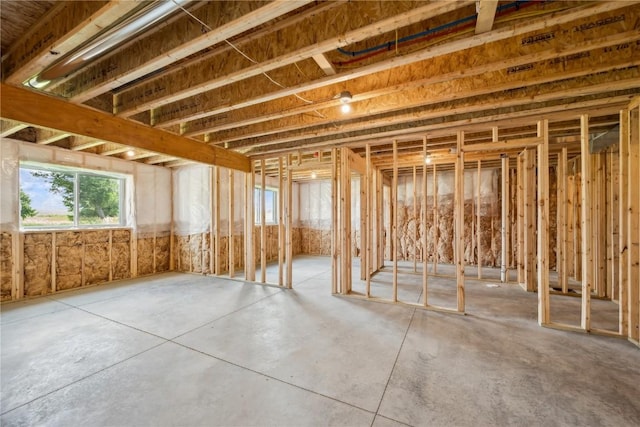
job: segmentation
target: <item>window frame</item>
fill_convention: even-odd
[[[265,216],[265,225],[278,225],[278,207],[279,190],[277,187],[265,186],[265,210],[268,211],[267,207],[269,205],[266,201],[266,193],[271,191],[274,195],[273,200],[273,220],[271,221]],[[258,226],[262,226],[261,217],[261,195],[262,187],[257,184],[254,188],[254,225]]]
[[[99,229],[116,229],[128,227],[126,207],[128,174],[108,172],[79,167],[28,161],[20,161],[19,166],[19,171],[25,170],[30,171],[38,171],[56,173],[66,173],[74,176],[74,181],[73,192],[74,200],[73,217],[73,224],[65,225],[56,225],[52,226],[46,225],[24,226],[22,217],[18,214],[19,226],[20,231],[47,231],[51,230],[56,231]],[[81,224],[79,200],[80,200],[80,181],[81,177],[92,177],[113,179],[118,181],[119,203],[118,201],[119,219],[118,223],[104,224]],[[22,182],[19,175],[18,184],[19,190],[22,190]],[[20,207],[20,200],[17,205]]]

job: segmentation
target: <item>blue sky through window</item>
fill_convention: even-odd
[[[59,194],[51,193],[49,184],[42,178],[34,177],[30,170],[20,168],[20,184],[21,188],[31,199],[31,206],[41,214],[68,214],[68,209],[62,204],[62,198]]]

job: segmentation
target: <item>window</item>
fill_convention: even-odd
[[[20,167],[20,223],[22,228],[62,228],[71,227],[76,228],[87,227],[124,226],[124,213],[125,177],[120,175],[94,172],[87,170],[39,164],[23,163]]]
[[[273,224],[277,223],[277,217],[278,213],[277,209],[278,203],[278,193],[277,189],[265,188],[265,222],[268,224]],[[261,224],[261,210],[262,206],[261,201],[262,188],[256,187],[254,191],[254,219],[256,224]]]

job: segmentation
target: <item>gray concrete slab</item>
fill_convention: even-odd
[[[412,425],[457,426],[500,425],[596,425],[627,426],[636,425],[640,417],[640,369],[638,349],[624,340],[571,333],[536,327],[532,321],[529,326],[475,316],[452,316],[417,310],[380,407],[379,414]]]
[[[157,338],[73,308],[29,318],[21,321],[1,325],[2,346],[1,351],[1,407],[4,412],[66,386],[98,371],[133,356],[163,342]],[[44,305],[49,305],[50,301],[43,300]]]
[[[193,275],[181,275],[179,279],[164,276],[153,280],[153,286],[137,286],[129,293],[105,300],[81,305],[84,310],[164,338],[170,339],[255,302],[282,291],[276,288],[257,286],[236,281]]]
[[[49,298],[69,305],[77,307],[134,293],[139,289],[142,293],[162,286],[168,281],[174,284],[183,283],[188,283],[190,279],[189,276],[181,273],[170,272],[151,276],[144,276],[133,279],[121,280],[110,283],[106,286],[104,284],[62,292],[50,295]]]
[[[373,411],[377,408],[412,313],[412,309],[384,304],[373,304],[329,295],[330,285],[321,280],[316,282],[319,286],[284,292],[183,336],[175,340],[192,348],[327,396]]]
[[[625,340],[537,327],[537,294],[524,292],[518,285],[468,280],[465,290],[468,316],[460,316],[331,295],[330,258],[304,257],[294,262],[295,289],[291,291],[205,276],[171,273],[74,291],[1,306],[0,424],[5,425],[144,425],[237,426],[256,425],[371,425],[380,427],[406,425],[599,425],[636,426],[640,417],[640,350]],[[455,279],[429,277],[430,303],[455,302]],[[615,303],[593,300],[595,322],[600,325],[615,325]],[[552,297],[553,313],[560,319],[573,317],[578,298]],[[399,294],[408,299],[420,296],[421,278],[402,272]],[[389,292],[388,271],[376,277],[379,292]]]
[[[401,423],[382,416],[378,415],[377,414],[372,425],[372,427],[406,427],[407,425],[408,424]]]
[[[167,343],[51,394],[2,416],[2,425],[116,426],[287,426],[322,426],[326,425],[371,426],[373,414],[216,359],[171,343]]]
[[[68,305],[60,303],[47,297],[43,297],[41,298],[21,300],[3,304],[0,307],[0,324],[4,324],[21,321],[31,318],[63,310],[67,310],[72,308]]]

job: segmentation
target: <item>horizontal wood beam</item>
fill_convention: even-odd
[[[221,166],[246,172],[251,171],[249,159],[241,154],[220,148],[214,147],[114,116],[25,89],[0,83],[0,103],[2,107],[0,115],[4,118],[73,134],[86,136],[164,154],[170,156],[187,159],[202,163]]]
[[[366,123],[367,133],[371,135],[373,129],[377,127],[404,126],[415,126],[421,121],[429,120],[433,123],[446,123],[453,115],[468,114],[492,114],[490,110],[510,112],[516,110],[525,110],[545,102],[550,106],[554,104],[564,104],[566,99],[578,99],[578,97],[606,98],[613,90],[625,90],[635,85],[634,81],[638,79],[638,70],[634,70],[636,75],[620,81],[606,79],[607,74],[592,78],[605,80],[591,86],[587,84],[585,95],[583,83],[573,88],[568,88],[568,83],[564,82],[564,88],[555,83],[544,86],[536,86],[508,93],[498,92],[468,99],[465,98],[449,102],[443,102],[433,105],[424,105],[399,111],[395,114],[386,113],[379,116],[360,115],[359,117],[350,118],[349,122],[336,126],[334,121],[326,125],[304,128],[291,128],[283,125],[281,132],[255,137],[248,135],[237,141],[224,141],[228,148],[239,149],[245,146],[257,147],[263,144],[267,145],[293,138],[299,141],[308,138],[317,138],[324,135],[328,136],[363,129],[363,123]],[[586,83],[593,82],[589,78]]]
[[[236,60],[238,53],[231,51],[212,57],[121,93],[116,108],[118,114],[127,117],[140,112],[216,89],[234,82],[238,82],[316,56],[322,57],[325,52],[382,34],[467,5],[473,2],[465,1],[434,2],[419,6],[409,3],[386,3],[382,6],[373,2],[346,2],[337,7],[314,14],[300,23],[287,27],[246,44],[241,41],[238,46],[242,52],[257,63]],[[324,68],[333,69],[325,58]],[[336,75],[335,71],[323,74]],[[307,28],[314,28],[310,33]]]
[[[11,135],[19,131],[28,127],[28,125],[17,121],[4,119],[0,119],[0,137],[6,137]]]
[[[376,114],[383,114],[390,120],[399,119],[398,115],[412,108],[422,108],[440,103],[447,105],[446,111],[454,107],[445,102],[451,100],[451,93],[460,94],[457,99],[466,98],[481,97],[481,108],[487,109],[500,107],[507,101],[516,103],[549,100],[566,96],[585,95],[614,90],[634,86],[633,80],[640,78],[639,68],[623,69],[632,66],[640,65],[640,45],[634,46],[628,50],[600,55],[596,53],[567,64],[548,65],[544,63],[533,72],[520,73],[516,75],[504,74],[504,70],[428,85],[424,85],[365,101],[356,101],[351,103],[352,110],[349,115],[342,114],[337,107],[316,109],[317,113],[303,116],[290,116],[209,134],[209,141],[220,143],[230,143],[236,140],[245,140],[282,132],[299,129],[302,122],[306,126],[316,126],[335,123],[347,119],[353,122],[364,119],[371,125]],[[389,115],[394,110],[400,112],[395,116]],[[193,135],[189,131],[184,135]]]
[[[538,146],[542,141],[542,139],[538,137],[529,138],[516,140],[505,140],[493,142],[470,144],[464,144],[464,152],[474,152],[497,151],[510,151],[515,149],[519,149]]]
[[[158,108],[155,112],[157,119],[156,125],[162,127],[170,126],[187,121],[195,120],[301,93],[332,85],[371,75],[380,72],[392,74],[396,68],[406,65],[454,53],[458,51],[477,47],[489,43],[503,41],[517,36],[547,28],[551,25],[560,25],[608,11],[629,5],[625,2],[607,2],[594,5],[576,7],[568,11],[551,13],[538,19],[532,19],[529,23],[508,26],[470,38],[460,39],[434,46],[401,56],[396,56],[374,63],[300,84],[288,85],[285,89],[272,90],[273,85],[265,85],[265,78],[228,85],[218,90],[205,92],[199,95],[197,100],[189,99],[169,104]],[[431,64],[421,70],[430,68]]]
[[[76,136],[71,136],[70,140],[69,149],[73,151],[80,151],[85,150],[102,145],[106,144],[106,142],[101,140],[96,139],[83,136],[75,135]]]
[[[53,9],[40,20],[33,29],[26,33],[14,46],[2,61],[2,73],[5,83],[14,84],[21,84],[42,71],[93,37],[120,17],[139,7],[140,3],[132,1],[61,1],[56,4]]]
[[[66,138],[70,136],[70,134],[48,129],[37,129],[36,134],[36,143],[42,145],[50,144],[61,140]]]
[[[309,135],[305,138],[299,135],[289,138],[273,139],[269,142],[246,150],[245,154],[255,157],[266,154],[273,155],[296,149],[303,143],[307,149],[317,149],[345,144],[363,144],[377,139],[389,141],[403,136],[420,137],[426,133],[431,136],[449,135],[457,129],[475,130],[490,123],[501,126],[506,126],[515,120],[522,119],[529,121],[533,117],[544,115],[550,119],[563,120],[585,111],[592,111],[605,115],[614,112],[627,104],[633,95],[628,94],[598,99],[576,100],[558,103],[537,105],[523,105],[519,108],[509,107],[505,111],[493,110],[453,115],[445,119],[439,118],[405,124],[400,126],[396,125],[385,126],[377,129],[357,130],[349,132],[330,132],[321,136],[315,136]]]
[[[73,102],[80,103],[169,65],[181,59],[228,39],[305,5],[311,0],[275,0],[268,3],[253,1],[219,1],[203,2],[203,6],[194,12],[211,30],[202,34],[202,26],[195,24],[192,17],[186,15],[182,18],[169,23],[147,37],[141,38],[134,43],[124,47],[118,55],[111,55],[79,73],[65,84],[56,89],[56,93],[63,94]]]
[[[558,36],[558,45],[529,55],[524,55],[518,48],[521,39],[508,40],[513,49],[500,49],[504,56],[494,59],[486,50],[497,46],[482,46],[445,57],[400,67],[392,72],[383,72],[350,81],[349,87],[355,95],[353,105],[371,105],[361,103],[370,99],[376,99],[372,106],[383,105],[389,108],[422,104],[427,99],[432,100],[434,93],[450,99],[451,87],[458,86],[456,93],[461,90],[469,96],[485,93],[488,86],[501,90],[505,90],[563,79],[573,78],[627,66],[638,61],[639,46],[631,46],[628,41],[640,37],[637,31],[617,33],[617,29],[612,29],[610,34],[603,30],[591,41],[573,34],[570,40]],[[184,136],[194,136],[241,127],[244,133],[252,131],[248,126],[268,121],[304,114],[318,115],[314,110],[321,110],[323,115],[332,120],[341,116],[338,110],[339,100],[329,100],[291,107],[289,99],[280,99],[230,111],[185,123]],[[332,85],[304,94],[311,99],[324,99],[339,90],[339,85]],[[627,42],[626,48],[606,51],[601,48]],[[469,61],[469,57],[478,58],[468,65],[463,61]],[[408,78],[414,76],[419,77],[416,81]],[[464,69],[463,75],[458,67]]]

